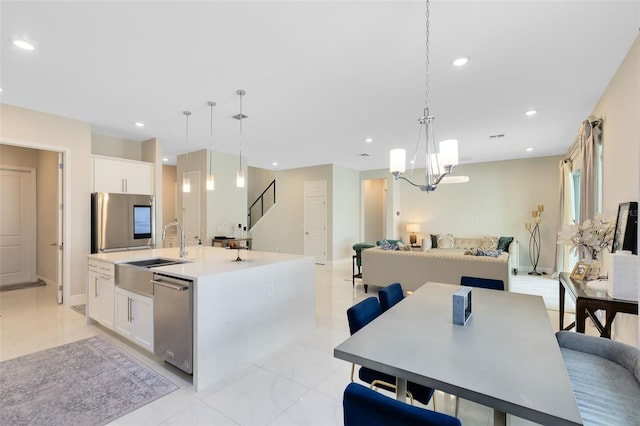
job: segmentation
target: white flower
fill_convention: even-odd
[[[563,242],[571,247],[571,252],[580,255],[586,250],[587,254],[593,259],[597,258],[600,252],[611,245],[616,224],[602,215],[598,215],[591,220],[587,219],[581,224],[574,222],[569,225],[565,225],[562,231],[558,232],[558,242]]]

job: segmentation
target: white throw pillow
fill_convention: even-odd
[[[437,237],[437,248],[447,248],[449,249],[454,247],[454,239],[452,234],[438,234]]]
[[[431,238],[425,238],[427,239],[422,239],[422,243],[421,241],[422,247],[422,251],[425,252],[431,249],[432,247],[432,243]]]
[[[498,242],[498,237],[492,236],[485,236],[482,238],[482,242],[480,247],[486,250],[493,251],[497,250]]]

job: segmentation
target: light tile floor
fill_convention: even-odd
[[[104,336],[179,386],[178,390],[116,420],[114,425],[342,425],[342,393],[349,381],[350,364],[333,357],[333,348],[349,336],[346,309],[369,295],[375,295],[375,287],[366,296],[361,285],[351,286],[351,264],[343,264],[336,266],[316,266],[316,329],[296,342],[273,354],[229,379],[199,393],[194,392],[188,377],[165,365],[150,354],[137,351],[133,345],[98,326],[87,325],[85,317],[66,306],[56,305],[54,289],[44,287],[0,293],[0,361],[5,360],[96,335]],[[491,409],[467,401],[461,401],[459,416],[465,425],[488,425],[492,423]],[[453,413],[455,399],[439,392],[435,396],[438,411]],[[555,331],[558,325],[558,311],[549,310],[550,321]],[[510,425],[527,425],[532,423],[511,417]]]

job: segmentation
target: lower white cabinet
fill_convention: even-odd
[[[88,268],[87,299],[87,311],[89,317],[110,329],[114,329],[114,288],[113,265],[105,262],[91,261]]]
[[[153,333],[153,298],[135,293],[116,287],[115,290],[115,331],[151,352],[154,350],[153,345],[154,336]]]

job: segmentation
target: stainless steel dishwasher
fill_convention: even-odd
[[[166,362],[190,374],[193,374],[193,328],[192,309],[193,305],[192,296],[192,281],[176,277],[155,273],[152,281],[154,288],[154,352]]]

